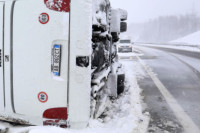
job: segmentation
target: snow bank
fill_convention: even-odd
[[[198,46],[196,45],[200,46],[200,31],[199,31],[197,32],[196,32],[192,34],[179,39],[173,41],[170,43],[174,43],[178,45],[179,44],[184,44],[194,46]]]
[[[64,129],[57,127],[41,127],[37,126],[33,127],[15,127],[2,122],[0,122],[0,129],[4,129],[9,128],[9,133],[20,133],[24,132],[29,133],[145,133],[148,126],[149,118],[148,113],[146,113],[146,115],[142,113],[143,109],[142,108],[142,102],[140,92],[141,94],[141,90],[139,87],[137,83],[137,78],[142,78],[140,77],[146,76],[141,68],[141,67],[137,62],[133,61],[121,61],[124,67],[126,74],[126,84],[125,93],[120,95],[118,99],[117,100],[113,100],[111,105],[105,112],[103,117],[96,120],[91,120],[88,128],[80,130],[68,129]]]
[[[143,79],[146,75],[142,68],[138,62],[134,61],[121,60],[120,62],[123,64],[125,70],[126,78],[126,83],[127,81],[126,87],[129,88],[130,92],[132,115],[134,116],[135,120],[134,122],[135,126],[132,133],[146,133],[146,130],[148,126],[149,118],[149,114],[147,111],[144,115],[142,112],[143,112],[143,106],[142,108],[143,101],[141,95],[141,91],[142,91],[137,82],[138,79]],[[138,55],[140,55],[139,53]]]
[[[157,47],[166,48],[175,49],[179,50],[183,50],[193,52],[200,52],[200,47],[198,46],[194,46],[183,44],[167,43],[169,44],[140,44],[138,45],[147,46]]]
[[[168,48],[182,50],[194,52],[200,52],[200,31],[194,33],[179,39],[172,41],[168,43],[152,44],[139,44],[141,45],[148,46],[159,47]]]

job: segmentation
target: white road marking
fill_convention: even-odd
[[[137,60],[138,59],[140,63],[144,68],[151,78],[159,90],[165,98],[170,107],[179,121],[182,125],[186,133],[200,133],[200,129],[198,127],[193,121],[185,112],[184,110],[178,103],[172,95],[168,90],[162,83],[155,74],[156,73],[152,72],[151,68],[147,65],[137,56]]]

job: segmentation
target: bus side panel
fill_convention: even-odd
[[[4,44],[3,39],[3,25],[4,19],[3,21],[4,11],[4,3],[2,2],[0,2],[0,112],[4,111],[4,87],[3,83],[4,85],[3,81],[4,83],[3,74],[3,69],[4,65],[3,60],[3,42]]]

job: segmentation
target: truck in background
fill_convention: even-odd
[[[111,97],[116,98],[119,93],[123,92],[124,73],[120,69],[121,65],[115,61],[116,53],[115,44],[119,39],[120,32],[125,32],[127,27],[125,21],[127,18],[127,12],[119,9],[112,9],[109,0],[89,0],[85,1],[79,0],[64,0],[60,1],[56,0],[1,0],[0,3],[0,119],[16,123],[31,125],[57,125],[62,127],[81,128],[86,127],[91,118],[98,118],[103,112]]]

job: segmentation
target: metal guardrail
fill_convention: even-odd
[[[154,48],[154,46],[142,45],[140,46],[144,46],[147,47],[161,50],[169,52],[183,55],[188,56],[194,58],[200,59],[200,52],[193,51],[189,51],[180,49],[168,48],[160,46],[159,48],[159,46],[155,46]]]

